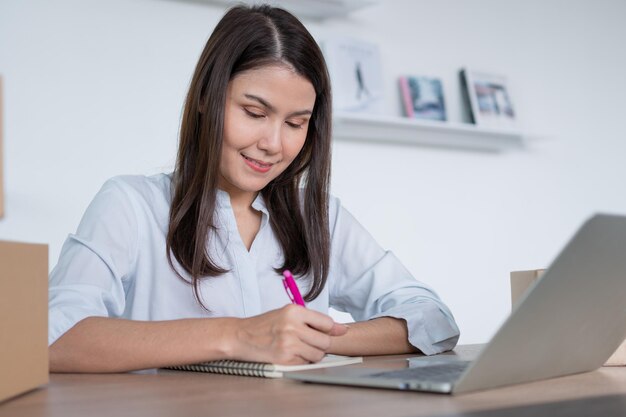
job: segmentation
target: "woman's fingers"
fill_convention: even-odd
[[[318,331],[307,326],[303,326],[303,328],[299,331],[298,336],[301,341],[308,345],[316,348],[320,350],[325,351],[330,347],[331,341],[331,336],[327,334]]]
[[[287,364],[293,364],[311,362],[316,362],[322,359],[326,351],[330,348],[332,336],[341,336],[347,332],[347,326],[336,323],[332,318],[322,313],[295,305],[290,305],[282,308],[240,321],[236,334],[235,357],[239,359]]]
[[[342,324],[335,323],[331,330],[329,334],[323,333],[316,330],[308,326],[304,327],[299,334],[300,339],[307,344],[323,350],[325,351],[329,349],[331,342],[331,336],[342,336],[348,331],[348,327]]]
[[[335,324],[332,318],[319,312],[295,305],[289,305],[282,308],[287,320],[302,322],[322,333],[329,334]]]
[[[309,326],[323,333],[334,336],[339,336],[343,335],[348,331],[348,327],[343,324],[337,323],[329,316],[316,311],[293,305],[288,307],[293,309],[293,314],[301,314],[305,323]]]
[[[305,343],[302,343],[298,350],[298,355],[302,358],[308,363],[315,363],[321,361],[325,355],[325,350],[321,350],[309,345]]]
[[[345,335],[348,331],[349,330],[349,326],[345,324],[337,323],[336,322],[331,330],[330,335],[331,336],[341,336]]]

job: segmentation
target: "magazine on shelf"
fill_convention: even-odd
[[[516,113],[514,110],[509,87],[506,77],[492,73],[473,70],[465,68],[460,71],[460,76],[464,98],[467,107],[473,123],[480,126],[498,128],[510,128],[517,127],[518,122]]]
[[[447,120],[442,81],[438,78],[419,76],[401,76],[399,79],[399,88],[403,103],[404,112],[407,117],[418,119],[436,120],[443,121]]]
[[[334,110],[344,112],[352,112],[370,114],[380,114],[382,110],[383,88],[382,68],[379,47],[375,44],[360,40],[344,37],[334,37],[326,40],[322,43],[322,47],[329,71],[333,93],[333,104]]]

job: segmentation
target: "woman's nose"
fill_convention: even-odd
[[[264,133],[263,137],[258,143],[258,147],[264,150],[269,153],[278,153],[282,148],[282,123],[272,123],[267,129]]]

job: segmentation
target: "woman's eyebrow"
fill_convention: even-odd
[[[247,94],[247,93],[243,95],[249,99],[256,101],[273,113],[277,113],[275,107],[262,98],[258,96],[251,94]],[[309,115],[313,114],[311,110],[301,110],[299,111],[293,112],[288,115],[292,117],[294,116]]]

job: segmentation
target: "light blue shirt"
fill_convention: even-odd
[[[62,249],[59,261],[49,277],[49,345],[77,323],[90,316],[115,317],[136,320],[168,320],[185,318],[236,317],[249,317],[282,307],[290,302],[276,268],[283,265],[283,253],[269,223],[269,213],[260,194],[252,206],[263,214],[261,225],[249,252],[241,240],[228,194],[218,190],[216,230],[209,240],[208,250],[212,260],[230,272],[201,280],[199,291],[204,304],[210,311],[204,310],[195,299],[190,285],[177,276],[168,263],[166,252],[166,244],[171,198],[171,175],[160,174],[153,176],[119,176],[106,182],[89,206],[75,234],[69,235]],[[349,313],[358,321],[387,316],[406,320],[411,344],[426,354],[433,354],[452,349],[458,340],[459,332],[451,313],[432,289],[414,278],[391,252],[383,250],[370,235],[335,198],[331,198],[329,208],[331,243],[331,256],[328,280],[320,295],[313,301],[307,303],[307,307],[328,314],[329,307]],[[303,294],[308,291],[309,279],[303,277],[296,280]],[[188,276],[173,258],[176,267],[187,280]]]

